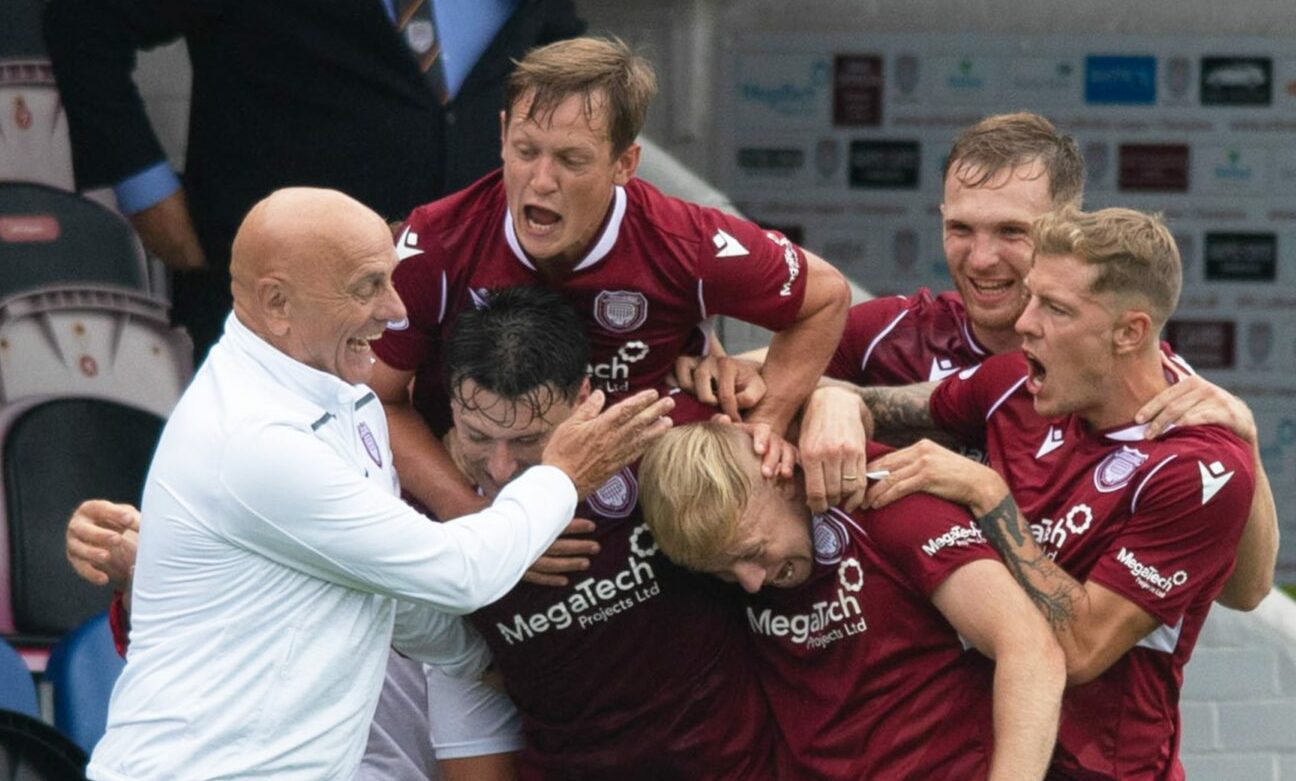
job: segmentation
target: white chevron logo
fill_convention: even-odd
[[[942,380],[951,375],[959,371],[959,367],[953,365],[952,361],[947,358],[933,358],[930,369],[928,381],[933,382]]]
[[[1063,431],[1054,426],[1050,426],[1045,438],[1036,455],[1037,460],[1054,451],[1063,446],[1064,442],[1064,438]]]
[[[747,256],[749,252],[736,238],[719,228],[712,239],[713,243],[718,250],[716,256],[718,258]]]
[[[398,262],[415,255],[422,254],[423,250],[417,245],[418,240],[418,236],[407,226],[402,233],[396,243],[396,250],[398,258]]]
[[[1207,466],[1199,460],[1199,467],[1202,483],[1202,505],[1206,504],[1225,486],[1234,475],[1233,471],[1225,472],[1221,462],[1216,461]]]

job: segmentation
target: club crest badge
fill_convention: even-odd
[[[814,515],[813,520],[812,535],[816,562],[826,565],[831,565],[840,561],[845,551],[848,539],[845,527],[838,520],[826,515]]]
[[[598,323],[608,330],[619,333],[629,332],[638,328],[646,321],[648,314],[648,302],[643,293],[636,291],[602,291],[596,297],[593,305],[595,318]]]
[[[1138,468],[1142,466],[1150,457],[1135,448],[1123,446],[1119,450],[1112,453],[1099,464],[1094,473],[1094,485],[1097,490],[1103,493],[1108,493],[1116,491],[1127,485]]]
[[[637,502],[637,481],[628,466],[612,477],[587,498],[587,502],[591,508],[601,515],[610,518],[624,518],[632,512]]]
[[[372,432],[365,422],[360,422],[357,427],[358,433],[367,453],[374,462],[380,469],[383,465],[382,454],[378,443]]]

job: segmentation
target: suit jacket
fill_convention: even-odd
[[[136,51],[185,37],[194,72],[185,183],[196,227],[214,271],[224,271],[233,234],[249,207],[272,190],[289,185],[327,186],[347,192],[391,220],[405,217],[414,207],[462,187],[499,164],[499,112],[503,106],[504,82],[513,62],[534,46],[582,33],[584,26],[570,0],[521,0],[449,105],[440,105],[379,0],[52,0],[47,10],[45,32],[68,117],[78,183],[82,188],[111,184],[164,158],[131,78]]]

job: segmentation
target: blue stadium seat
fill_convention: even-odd
[[[34,717],[39,717],[36,689],[31,673],[20,655],[7,643],[0,641],[0,709],[21,713]]]
[[[89,754],[104,733],[110,696],[116,680],[124,666],[124,661],[115,650],[107,615],[103,613],[91,619],[59,641],[52,650],[45,677],[53,686],[55,726]]]

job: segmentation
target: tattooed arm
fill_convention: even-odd
[[[923,491],[969,507],[988,542],[998,551],[1008,570],[1049,624],[1066,656],[1068,684],[1084,683],[1098,676],[1158,625],[1157,620],[1133,602],[1094,582],[1080,583],[1047,556],[1036,540],[1003,479],[991,469],[926,440],[911,447],[889,453],[871,462],[868,468],[889,471],[889,475],[871,486],[865,503],[878,508],[912,492]]]
[[[950,445],[955,444],[955,439],[936,426],[930,411],[930,399],[939,382],[929,382],[903,386],[858,386],[848,382],[823,377],[820,384],[844,388],[856,394],[862,399],[869,414],[866,417],[866,432],[869,438],[898,447],[910,445],[924,438]]]
[[[1068,684],[1084,683],[1099,676],[1159,624],[1157,620],[1131,601],[1094,582],[1080,583],[1047,556],[1035,540],[1026,521],[1001,479],[998,490],[971,504],[971,508],[986,539],[999,553],[1008,569],[1049,623],[1066,656]],[[1000,498],[994,502],[996,492]]]

